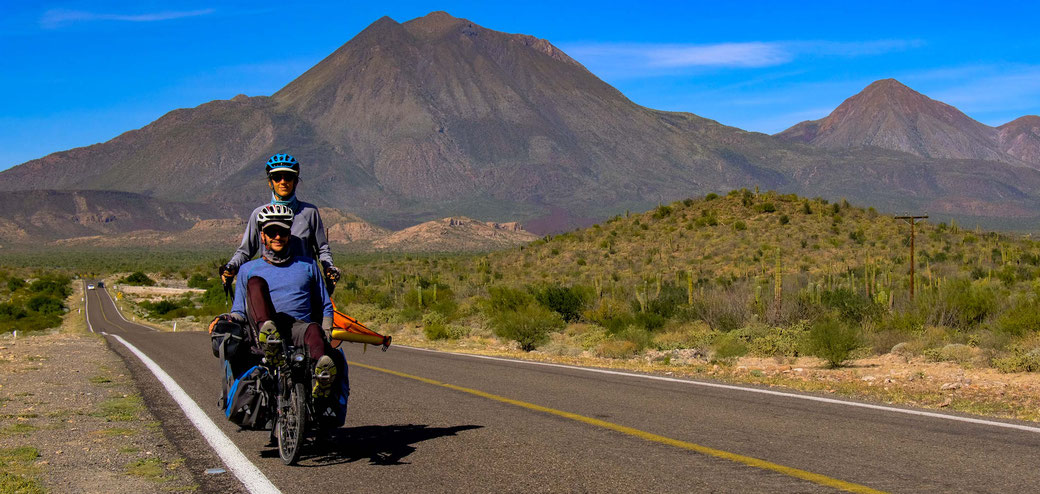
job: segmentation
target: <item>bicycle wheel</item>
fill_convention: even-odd
[[[283,409],[283,413],[279,419],[278,441],[279,455],[283,462],[288,465],[292,465],[299,459],[307,423],[306,389],[303,383],[297,383],[289,390],[288,406]]]

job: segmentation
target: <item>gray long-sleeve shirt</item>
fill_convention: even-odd
[[[333,261],[325,230],[317,208],[312,204],[298,200],[298,206],[295,212],[291,230],[292,238],[289,244],[296,254],[318,259],[324,268],[333,265]],[[247,222],[247,227],[242,239],[241,244],[228,263],[234,271],[257,254],[263,245],[257,221],[257,214],[266,204],[256,208],[251,214]]]

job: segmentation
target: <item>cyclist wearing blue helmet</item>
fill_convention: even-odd
[[[334,265],[324,227],[317,207],[312,204],[298,200],[296,196],[296,189],[300,179],[300,164],[292,155],[281,153],[271,156],[267,161],[265,167],[269,187],[272,192],[271,204],[278,204],[289,207],[295,215],[292,224],[290,246],[297,255],[303,255],[316,259],[321,264],[324,274],[330,285],[334,286],[339,277],[339,271]],[[264,248],[257,222],[257,215],[266,204],[257,208],[251,213],[246,229],[239,247],[227,264],[221,268],[221,275],[226,284],[237,272],[239,267],[254,256]]]

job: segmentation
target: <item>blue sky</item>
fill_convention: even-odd
[[[0,170],[56,151],[102,142],[148,123],[171,110],[237,95],[270,95],[385,14],[400,22],[440,9],[495,30],[529,34],[549,40],[639,104],[658,109],[685,111],[749,130],[774,133],[803,120],[819,118],[874,80],[892,77],[929,96],[955,106],[984,124],[999,125],[1025,114],[1040,114],[1040,40],[1034,33],[1040,17],[1040,4],[1010,2],[993,9],[980,2],[658,2],[638,6],[633,2],[531,2],[450,1],[438,2],[192,2],[3,2],[0,6],[0,56],[6,63],[0,82],[0,125]]]

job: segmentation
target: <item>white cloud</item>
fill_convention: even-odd
[[[206,9],[190,11],[167,11],[138,14],[114,14],[58,9],[53,9],[46,11],[40,20],[41,26],[50,29],[59,27],[63,25],[77,22],[98,21],[143,22],[152,22],[207,15],[213,13],[215,9]]]
[[[664,67],[713,66],[730,67],[762,67],[779,65],[790,61],[791,55],[779,46],[775,44],[757,43],[726,43],[709,45],[689,46],[660,46],[646,51],[644,55],[648,58],[649,66]]]
[[[922,42],[901,40],[877,40],[858,42],[806,41],[744,42],[705,44],[593,43],[565,44],[564,48],[567,53],[586,64],[606,72],[633,72],[640,69],[645,69],[642,75],[656,75],[669,69],[692,68],[756,68],[777,66],[787,64],[800,57],[848,57],[871,56],[920,46]]]

